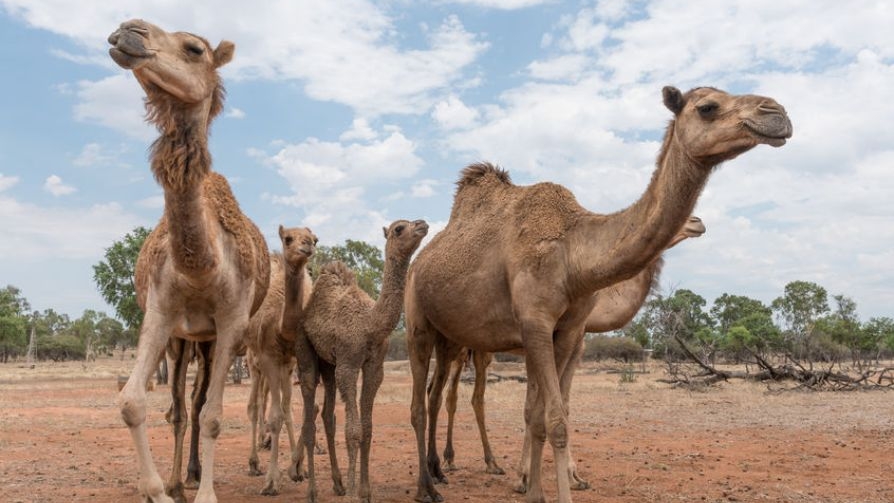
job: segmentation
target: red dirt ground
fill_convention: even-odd
[[[657,367],[651,374],[640,374],[634,383],[621,383],[617,375],[585,369],[575,379],[572,402],[572,446],[580,471],[593,488],[572,494],[575,502],[893,502],[894,490],[894,396],[885,392],[770,392],[766,386],[747,383],[724,384],[704,392],[677,391],[654,381],[662,375]],[[35,502],[89,501],[99,503],[137,501],[135,452],[115,404],[117,373],[126,373],[126,362],[109,361],[104,364],[39,365],[34,369],[14,364],[0,365],[0,501]],[[371,468],[374,502],[409,502],[415,491],[416,454],[408,403],[411,383],[405,364],[388,364],[385,382],[377,398]],[[279,497],[258,496],[263,480],[247,476],[248,428],[245,406],[249,385],[228,385],[225,393],[224,428],[219,440],[215,484],[220,502],[305,501],[306,484],[285,480]],[[470,386],[462,385],[456,437],[458,471],[448,474],[451,483],[440,488],[446,502],[521,502],[525,500],[511,491],[515,475],[486,475],[474,418],[469,404]],[[487,393],[489,434],[501,466],[512,474],[521,447],[523,384],[505,381],[489,385]],[[166,479],[171,457],[171,432],[163,417],[169,403],[169,388],[161,387],[149,394],[150,442],[162,477]],[[327,456],[317,456],[319,501],[325,502],[352,501],[332,493]],[[554,468],[548,446],[545,450],[545,492],[548,502],[556,499]],[[339,410],[338,456],[345,459],[342,416]],[[505,366],[497,371],[502,374],[521,373],[521,367]],[[260,455],[265,467],[268,450]]]

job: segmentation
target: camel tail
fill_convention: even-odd
[[[471,164],[462,170],[461,177],[457,182],[458,190],[466,186],[474,184],[479,180],[489,176],[493,176],[503,183],[509,185],[512,183],[509,175],[507,171],[495,165],[488,162],[480,162]]]
[[[324,276],[328,276],[330,280],[334,279],[338,282],[345,286],[354,285],[357,283],[355,274],[341,261],[333,261],[324,265],[321,270],[319,279],[322,280]]]

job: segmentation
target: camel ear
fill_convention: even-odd
[[[278,233],[281,240],[284,236],[284,227],[280,224],[278,229]]]
[[[676,87],[670,86],[666,86],[662,89],[663,101],[666,107],[676,115],[677,115],[682,111],[684,104],[682,93]]]
[[[228,63],[233,59],[235,48],[234,42],[223,40],[214,51],[214,63],[216,69]]]
[[[386,239],[388,238],[388,229],[385,227],[383,227],[383,232],[385,240]]]

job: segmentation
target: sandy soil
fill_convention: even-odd
[[[656,366],[652,373],[638,375],[634,383],[620,383],[619,376],[591,368],[582,370],[576,378],[572,397],[572,444],[579,469],[593,488],[573,494],[575,502],[894,502],[894,395],[886,392],[844,392],[840,393],[770,392],[766,386],[745,383],[725,384],[705,392],[676,391],[654,381],[662,375]],[[135,457],[129,434],[122,424],[115,404],[117,375],[127,373],[130,361],[117,359],[91,364],[38,364],[34,369],[18,364],[0,364],[0,502],[88,501],[102,503],[137,501]],[[416,458],[408,402],[411,384],[405,363],[389,364],[377,401],[372,455],[372,481],[375,502],[411,501],[415,490]],[[248,428],[245,406],[249,385],[229,385],[225,391],[224,430],[218,443],[215,489],[221,502],[304,501],[306,484],[284,480],[282,494],[274,498],[257,496],[263,479],[247,476]],[[486,475],[473,414],[468,403],[472,386],[462,386],[456,436],[458,470],[448,475],[451,483],[441,488],[446,502],[523,502],[511,489],[515,476]],[[487,387],[489,432],[500,463],[510,474],[517,461],[521,443],[524,384],[505,380]],[[164,479],[170,466],[171,434],[163,415],[169,404],[169,388],[160,387],[149,394],[149,431],[154,456]],[[352,501],[332,493],[326,456],[317,456],[319,501]],[[547,501],[555,501],[555,470],[547,447],[545,469]],[[497,371],[502,374],[521,373],[519,366],[505,365]],[[339,457],[345,459],[342,434],[339,428]]]

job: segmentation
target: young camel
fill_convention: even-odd
[[[361,502],[369,503],[371,499],[369,480],[369,460],[372,429],[372,411],[376,393],[383,379],[383,365],[388,343],[388,337],[398,323],[401,314],[406,276],[411,257],[427,233],[428,226],[425,221],[397,220],[385,230],[385,261],[381,292],[376,302],[357,286],[355,275],[341,261],[326,264],[317,279],[301,328],[295,320],[283,320],[283,333],[297,331],[297,353],[305,415],[302,430],[308,456],[308,502],[316,502],[315,473],[313,455],[315,432],[315,416],[314,399],[318,380],[322,377],[325,390],[323,417],[335,492],[341,496],[345,493],[336,457],[334,441],[334,394],[337,387],[345,404],[345,437],[348,450],[348,491],[355,494],[355,474],[358,446],[360,451],[360,474],[359,497]],[[359,416],[357,400],[357,381],[362,370]]]
[[[586,320],[585,333],[601,333],[619,329],[631,321],[657,283],[663,263],[662,257],[658,257],[637,275],[632,278],[598,291],[596,303]],[[493,359],[493,353],[466,350],[460,352],[456,359],[449,363],[447,382],[446,407],[448,413],[446,442],[444,452],[445,471],[455,471],[453,440],[453,431],[457,400],[457,390],[462,371],[471,357],[475,370],[475,381],[471,400],[482,444],[487,473],[504,474],[504,470],[498,466],[486,433],[484,406],[484,395],[488,368]],[[666,248],[670,249],[685,239],[701,236],[706,230],[700,218],[692,216]],[[529,442],[526,436],[519,472],[521,480],[515,489],[519,492],[525,493],[528,471],[527,458]],[[588,488],[589,484],[577,474],[573,456],[569,455],[570,461],[569,475],[572,489],[580,490]],[[573,358],[569,364],[576,365],[579,359]],[[429,440],[432,444],[434,440],[430,430]],[[438,452],[430,443],[429,449]],[[435,365],[442,365],[437,360]]]
[[[427,451],[425,433],[436,429],[441,393],[433,393],[426,408],[426,383],[432,351],[438,352],[441,361],[450,362],[463,347],[489,352],[524,349],[529,380],[524,418],[532,436],[530,475],[526,500],[531,503],[544,501],[541,479],[542,449],[547,437],[554,452],[559,503],[570,503],[567,396],[573,374],[571,359],[580,346],[586,320],[596,301],[594,292],[633,277],[650,264],[667,246],[688,218],[714,167],[762,143],[781,147],[793,131],[783,107],[769,98],[751,95],[734,96],[714,88],[696,88],[684,94],[672,86],[663,88],[664,103],[674,115],[666,133],[653,178],[643,196],[627,209],[605,216],[584,210],[566,188],[548,182],[525,187],[512,184],[506,171],[484,163],[466,167],[457,188],[449,223],[415,259],[407,280],[406,313],[408,345],[413,382],[411,420],[416,436],[418,455],[417,502],[441,501],[431,475],[439,473],[437,453]],[[435,383],[446,379],[446,365],[439,368]]]
[[[161,132],[151,149],[151,168],[165,195],[164,215],[143,246],[135,270],[135,285],[144,315],[133,373],[119,396],[120,411],[136,446],[140,475],[137,489],[144,502],[171,503],[150,453],[146,425],[146,384],[172,336],[181,348],[187,341],[210,344],[207,400],[200,414],[202,476],[195,502],[212,503],[217,501],[213,486],[215,444],[221,428],[222,396],[228,369],[251,316],[260,307],[269,283],[269,260],[265,240],[255,225],[242,213],[224,177],[212,171],[208,142],[209,123],[222,110],[224,91],[217,70],[233,58],[234,44],[224,41],[213,49],[205,39],[185,32],[169,33],[141,19],[123,23],[109,38],[111,58],[120,66],[131,71],[146,93],[147,117]]]
[[[294,429],[291,410],[292,383],[290,376],[295,365],[294,340],[281,333],[282,318],[285,310],[293,311],[288,306],[295,306],[302,313],[311,296],[312,284],[306,265],[316,248],[317,238],[308,228],[286,228],[279,226],[279,234],[283,250],[282,254],[275,253],[270,255],[271,283],[261,308],[251,319],[244,341],[252,355],[251,362],[256,366],[247,408],[251,426],[251,450],[249,459],[250,475],[260,475],[257,450],[257,426],[265,410],[259,406],[269,389],[269,415],[266,422],[271,444],[270,459],[264,486],[260,493],[264,495],[277,495],[280,490],[280,475],[278,463],[279,435],[283,424],[285,424],[291,450],[292,460],[289,467],[289,475],[295,482],[301,478],[302,445],[295,442]]]

